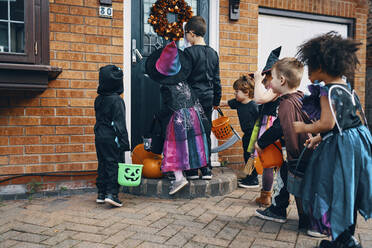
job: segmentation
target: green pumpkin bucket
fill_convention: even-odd
[[[118,182],[120,185],[127,186],[137,186],[139,185],[141,181],[142,169],[143,165],[137,164],[129,164],[119,163],[118,176]]]

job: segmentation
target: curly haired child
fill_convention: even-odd
[[[319,135],[307,141],[310,147],[316,147],[305,173],[302,198],[304,210],[316,220],[322,230],[330,229],[332,236],[332,241],[322,240],[319,247],[352,247],[357,248],[362,247],[354,237],[358,210],[365,219],[372,218],[372,136],[360,117],[363,113],[359,100],[343,77],[349,77],[353,75],[356,68],[359,63],[356,52],[358,51],[360,43],[350,39],[346,39],[334,32],[330,32],[312,39],[301,45],[298,54],[299,59],[309,67],[309,78],[313,83],[318,80],[324,82],[325,86],[320,88],[320,119],[312,124],[305,124],[301,122],[294,122],[294,128],[297,133],[318,133]]]

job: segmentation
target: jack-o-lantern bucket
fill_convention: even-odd
[[[139,185],[141,181],[142,169],[143,165],[137,164],[127,164],[119,163],[118,178],[118,182],[120,185],[127,186],[137,186]]]

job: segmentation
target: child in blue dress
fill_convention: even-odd
[[[360,44],[350,39],[345,39],[333,31],[321,36],[312,39],[301,45],[298,53],[299,59],[309,66],[309,77],[312,82],[319,80],[324,82],[325,86],[320,88],[318,101],[314,101],[313,106],[320,106],[320,119],[310,124],[305,124],[301,122],[294,122],[294,130],[299,133],[320,134],[306,141],[309,147],[316,147],[305,173],[302,199],[304,210],[314,218],[323,232],[331,231],[332,241],[322,240],[319,247],[361,247],[354,235],[356,223],[357,211],[366,219],[372,218],[372,138],[369,130],[365,125],[365,120],[359,117],[364,115],[359,100],[350,87],[344,80],[344,76],[348,77],[354,74],[354,70],[359,63],[356,53]]]

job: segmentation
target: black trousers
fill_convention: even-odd
[[[99,193],[110,194],[118,194],[120,185],[118,183],[118,163],[124,163],[124,151],[117,148],[117,144],[113,141],[112,142],[105,140],[96,140],[95,144],[96,148],[96,152],[98,161],[98,175],[96,181],[96,185]]]
[[[274,192],[272,198],[272,204],[270,208],[274,213],[279,215],[286,216],[286,210],[289,205],[289,198],[290,196],[288,191],[287,190],[287,182],[288,168],[286,163],[284,163],[281,167],[277,176],[277,181],[275,185],[274,186]]]
[[[213,106],[209,105],[210,106],[203,106],[202,104],[202,106],[204,113],[205,116],[203,117],[202,115],[202,123],[204,127],[206,135],[208,145],[209,153],[209,160],[208,167],[212,168],[211,167],[211,134],[212,118]]]

